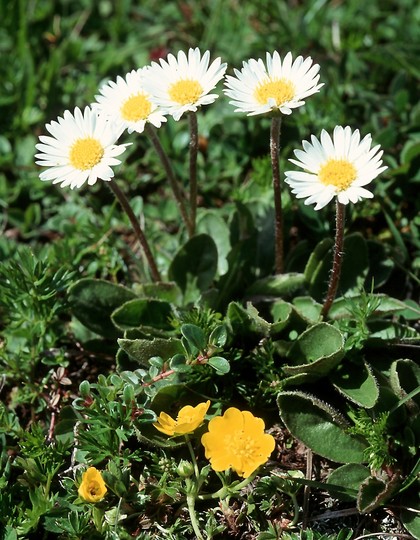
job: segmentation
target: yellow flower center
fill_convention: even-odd
[[[225,437],[225,447],[231,454],[247,458],[248,460],[253,458],[253,454],[255,453],[257,448],[255,439],[249,436],[245,436],[242,431],[241,433],[232,434]]]
[[[197,101],[201,95],[203,91],[202,87],[198,81],[190,79],[184,79],[178,81],[170,86],[168,90],[169,95],[170,99],[182,105],[193,103]]]
[[[99,483],[95,481],[91,481],[88,485],[87,491],[92,498],[94,498],[102,496],[102,489]]]
[[[133,121],[146,120],[152,109],[152,105],[150,101],[143,92],[138,94],[130,96],[123,104],[120,110],[122,117],[127,121]]]
[[[85,138],[81,138],[76,141],[71,148],[69,157],[70,163],[74,168],[81,170],[87,170],[92,168],[100,162],[104,154],[104,148],[98,140],[91,137],[87,137]]]
[[[340,191],[346,190],[357,177],[357,172],[352,163],[344,159],[330,159],[322,166],[318,174],[320,181],[325,185],[333,185]]]
[[[274,99],[276,104],[278,107],[290,100],[295,96],[295,85],[288,79],[281,78],[279,79],[272,79],[258,85],[255,91],[254,96],[258,103],[262,105],[267,104],[269,99]]]

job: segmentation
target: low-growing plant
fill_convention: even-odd
[[[410,93],[400,72],[391,81],[396,110],[388,108],[390,130],[376,109],[361,130],[352,127],[361,116],[353,82],[343,80],[320,115],[324,90],[340,78],[333,59],[266,52],[265,58],[250,58],[234,71],[219,58],[192,46],[186,53],[161,51],[150,64],[139,61],[100,86],[94,102],[82,108],[66,103],[66,110],[37,133],[36,156],[40,180],[60,185],[59,206],[51,211],[38,186],[26,214],[10,212],[10,223],[19,223],[25,247],[12,239],[0,240],[1,368],[0,441],[0,522],[5,540],[37,537],[78,539],[226,538],[344,540],[387,532],[374,525],[375,516],[386,508],[395,516],[393,535],[419,538],[418,496],[419,392],[418,232],[413,200],[406,203],[397,178],[412,175],[406,191],[415,188],[419,148],[413,127],[399,147],[392,142],[397,123],[395,112],[409,120]],[[363,531],[353,525],[326,533],[316,530],[316,517],[309,522],[311,493],[369,523]],[[40,123],[31,86],[18,128]],[[223,112],[221,123],[214,111],[227,109],[213,90],[222,79],[235,112]],[[354,58],[357,46],[344,36],[351,74],[362,61]],[[25,194],[25,186],[10,195],[0,184],[0,195],[9,204]],[[243,173],[246,162],[253,165],[248,177],[232,186],[233,178]],[[365,53],[376,70],[383,61],[372,51]],[[254,159],[252,144],[270,156]],[[48,238],[30,230],[33,219]],[[310,6],[302,21],[307,25],[314,12]],[[372,102],[374,94],[364,87],[364,99]],[[21,28],[26,28],[26,14],[20,11]],[[205,7],[216,25],[216,10]],[[122,15],[111,32],[117,37]],[[211,28],[201,38],[212,42]],[[105,13],[107,2],[96,8]]]

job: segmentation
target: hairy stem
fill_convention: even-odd
[[[150,124],[146,124],[145,131],[149,138],[155,150],[158,155],[163,166],[168,179],[177,204],[182,218],[187,230],[189,238],[193,235],[193,229],[190,218],[187,211],[185,203],[186,198],[182,191],[176,178],[169,158],[161,144],[161,143],[155,131]]]
[[[197,186],[197,167],[198,145],[198,127],[197,116],[195,112],[190,112],[188,118],[189,118],[190,138],[190,153],[189,166],[190,188],[190,211],[192,232],[195,233],[197,204],[197,195],[198,191]]]
[[[276,273],[282,273],[284,268],[283,253],[284,249],[283,244],[283,219],[282,200],[280,174],[280,165],[279,161],[280,143],[281,121],[281,116],[274,116],[272,119],[270,134],[270,152],[272,171],[274,196],[275,214],[275,269]]]
[[[142,248],[150,269],[153,281],[161,281],[161,277],[156,264],[155,260],[141,226],[134,213],[128,200],[115,181],[112,179],[107,183],[118,200],[129,219],[135,233],[139,241]]]
[[[204,538],[202,534],[201,533],[196,513],[195,508],[195,502],[196,498],[195,493],[190,493],[188,494],[187,495],[187,505],[192,526],[197,539],[200,540],[204,540]]]
[[[345,205],[337,201],[336,202],[336,231],[332,269],[327,294],[321,313],[323,317],[327,316],[335,298],[339,282],[341,271],[343,256],[344,229],[345,217]]]

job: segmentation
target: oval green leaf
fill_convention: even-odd
[[[69,290],[69,300],[72,311],[74,315],[81,323],[94,332],[107,338],[114,339],[121,335],[121,331],[116,328],[111,319],[111,315],[115,310],[126,302],[136,298],[136,294],[129,289],[119,285],[102,280],[88,278],[84,278],[76,282]]]
[[[311,327],[300,335],[289,350],[287,356],[294,364],[282,367],[288,375],[304,374],[311,375],[305,382],[323,377],[339,364],[344,355],[344,339],[341,333],[334,327],[326,323],[320,323]]]
[[[148,326],[164,330],[168,330],[172,329],[169,320],[173,313],[171,305],[167,302],[157,300],[143,299],[134,299],[124,304],[115,310],[111,315],[111,319],[116,326],[122,330],[126,330]]]
[[[356,404],[366,408],[372,408],[377,402],[379,395],[379,388],[376,380],[369,365],[360,363],[358,364],[342,363],[331,376],[331,380],[333,384],[340,393]]]
[[[338,463],[360,463],[365,462],[363,452],[367,446],[366,442],[362,439],[350,434],[346,430],[346,424],[339,412],[313,396],[299,392],[280,392],[277,401],[281,418],[284,423],[291,433],[317,454]]]

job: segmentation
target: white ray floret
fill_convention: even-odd
[[[144,131],[146,123],[150,123],[157,128],[161,127],[162,123],[167,121],[165,115],[161,109],[151,101],[149,94],[144,90],[143,83],[146,71],[150,68],[146,67],[127,73],[125,77],[118,76],[115,82],[110,80],[99,89],[100,94],[95,96],[96,102],[92,104],[92,108],[96,110],[110,120],[120,126],[122,131],[127,129],[129,133],[136,132],[141,133]]]
[[[197,111],[198,107],[213,103],[219,95],[210,93],[223,77],[227,67],[227,63],[221,63],[221,58],[216,58],[209,66],[210,56],[209,51],[205,51],[203,56],[198,48],[190,48],[187,55],[182,51],[178,52],[177,57],[170,53],[166,60],[160,58],[159,63],[153,62],[145,77],[144,86],[150,94],[153,101],[177,121],[187,111]]]
[[[72,114],[69,110],[65,111],[63,117],[58,117],[56,121],[46,124],[46,128],[51,136],[40,136],[36,149],[41,153],[35,154],[37,164],[48,168],[40,173],[40,180],[45,181],[51,181],[61,187],[79,188],[85,184],[94,185],[98,179],[109,181],[113,178],[114,174],[112,167],[122,162],[115,158],[125,151],[127,144],[115,145],[121,132],[119,129],[97,113],[86,107],[83,112],[77,106]]]
[[[315,204],[315,211],[325,207],[335,196],[341,204],[355,203],[364,198],[372,198],[373,194],[364,187],[385,170],[388,166],[382,166],[382,152],[379,144],[371,148],[372,138],[369,133],[361,140],[359,130],[352,131],[350,127],[336,126],[332,137],[323,129],[319,141],[313,134],[310,141],[302,141],[303,150],[294,150],[297,159],[289,159],[293,163],[305,171],[285,171],[285,182],[290,185],[292,192],[300,199],[305,199],[305,205]]]
[[[313,64],[311,57],[304,58],[299,56],[293,61],[291,52],[287,53],[282,61],[278,52],[276,50],[272,55],[266,52],[266,63],[261,59],[252,59],[243,62],[242,70],[234,69],[235,76],[226,76],[224,93],[233,100],[229,102],[236,107],[235,112],[241,112],[248,113],[248,116],[273,112],[279,112],[287,115],[291,114],[293,109],[304,105],[306,97],[318,92],[324,83],[319,83],[319,64]]]

